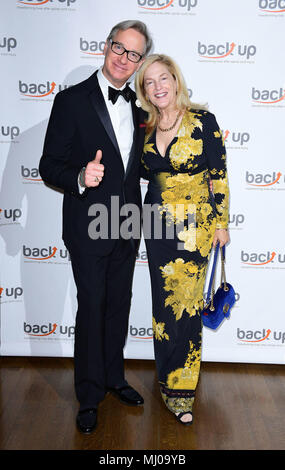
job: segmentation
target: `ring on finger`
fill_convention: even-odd
[[[94,179],[96,181],[94,182],[99,182],[99,179],[96,175]]]

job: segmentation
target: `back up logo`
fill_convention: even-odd
[[[258,7],[259,5],[259,11],[268,15],[269,14],[280,14],[285,13],[285,0],[259,0]]]
[[[244,228],[245,216],[244,214],[240,213],[233,213],[235,214],[230,214],[229,218],[229,222],[231,230],[236,229],[240,230]]]
[[[74,325],[60,325],[56,323],[51,323],[51,322],[44,324],[32,324],[25,321],[23,325],[23,330],[25,334],[25,337],[33,337],[34,339],[39,338],[39,339],[49,337],[54,340],[58,339],[63,340],[73,340],[75,328]]]
[[[26,167],[23,165],[21,165],[21,171],[22,183],[25,184],[43,183],[42,179],[40,178],[39,169],[37,168],[30,168]]]
[[[247,132],[235,131],[231,131],[228,129],[224,131],[223,132],[223,136],[226,146],[227,149],[231,149],[246,150],[248,149],[248,145],[247,145],[250,140],[250,134]]]
[[[73,5],[78,0],[17,0],[17,5],[36,7],[46,6],[53,7],[53,6],[58,8],[60,6],[65,7],[69,7]]]
[[[272,330],[269,328],[264,328],[257,330],[250,330],[242,329],[238,327],[236,333],[236,337],[240,344],[267,346],[273,345],[276,346],[284,346],[285,340],[285,332],[283,331]]]
[[[259,89],[255,87],[252,87],[251,96],[253,106],[276,105],[284,107],[285,105],[285,89],[282,87],[274,89]]]
[[[16,38],[12,37],[2,37],[0,40],[0,51],[1,55],[15,55],[14,52],[14,50],[17,46],[17,42]]]
[[[88,40],[81,37],[80,38],[80,50],[83,54],[87,55],[92,56],[102,57],[105,45],[105,41],[94,41],[96,40],[88,41]]]
[[[255,45],[241,44],[237,44],[234,42],[227,42],[219,44],[208,44],[198,41],[197,47],[197,51],[200,58],[199,61],[215,61],[228,62],[253,63],[252,58],[257,54],[257,49]]]
[[[59,264],[64,264],[69,263],[70,259],[69,253],[67,249],[60,249],[55,246],[37,247],[31,247],[23,244],[22,253],[25,262],[35,262]]]
[[[142,251],[137,253],[136,262],[137,265],[147,266],[148,264],[148,260],[147,253],[146,251]]]
[[[245,174],[246,189],[255,190],[264,190],[268,189],[275,190],[285,190],[285,179],[280,171],[272,171],[267,173],[261,172],[256,172],[247,170]]]
[[[143,327],[130,325],[129,330],[129,337],[131,340],[132,341],[138,341],[143,340],[152,341],[153,337],[153,330],[151,327],[147,328]]]
[[[285,269],[285,257],[284,253],[275,251],[251,252],[245,250],[241,250],[241,264],[242,268],[263,269],[263,268],[270,269]]]
[[[20,224],[20,219],[22,215],[22,212],[20,208],[7,208],[1,209],[0,207],[0,226],[5,225]]]
[[[50,1],[48,0],[18,0],[18,2],[17,3],[21,5],[38,6],[44,5],[48,3]]]
[[[187,14],[195,14],[194,11],[198,4],[198,0],[137,0],[137,5],[140,12],[148,11],[156,13],[164,13],[176,14],[178,10]]]
[[[28,82],[23,81],[19,79],[18,85],[18,89],[20,94],[23,99],[39,99],[52,100],[54,95],[58,92],[72,85],[67,85],[57,84],[53,81],[48,81],[40,83]]]
[[[2,125],[0,128],[0,143],[6,143],[4,142],[14,143],[18,143],[17,137],[19,136],[20,132],[20,128],[17,126],[6,125]],[[3,138],[4,140],[1,139]]]
[[[1,304],[11,302],[21,302],[23,298],[23,288],[19,286],[13,286],[11,287],[0,287],[0,302]]]

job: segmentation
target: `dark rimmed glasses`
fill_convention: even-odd
[[[123,55],[126,51],[128,60],[132,62],[137,63],[143,58],[143,55],[139,54],[139,53],[134,51],[130,51],[124,48],[120,43],[110,40],[111,45],[111,49],[114,53],[118,55]]]

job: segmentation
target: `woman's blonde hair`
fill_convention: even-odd
[[[147,57],[138,71],[136,75],[135,82],[136,93],[143,109],[148,113],[148,117],[146,121],[147,126],[146,131],[149,132],[157,125],[159,113],[157,108],[147,99],[145,90],[144,81],[145,72],[149,66],[156,62],[164,64],[172,75],[176,81],[177,86],[176,105],[179,110],[184,111],[192,106],[187,88],[182,74],[178,66],[173,59],[166,55],[162,54],[152,54]]]

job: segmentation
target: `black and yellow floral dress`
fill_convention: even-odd
[[[201,352],[201,334],[202,326],[200,313],[203,306],[203,293],[206,274],[215,228],[227,228],[229,196],[226,162],[226,154],[222,134],[212,113],[205,111],[187,110],[184,114],[176,136],[168,146],[165,156],[161,156],[156,146],[156,130],[146,135],[142,163],[142,176],[149,181],[148,188],[144,203],[144,235],[148,256],[152,293],[153,323],[155,359],[162,397],[167,407],[174,413],[192,411],[193,403],[200,370]],[[210,194],[209,179],[213,181],[213,194]]]

